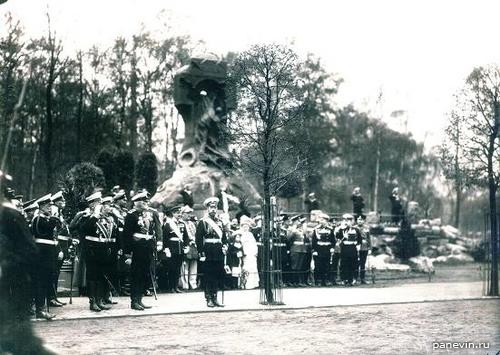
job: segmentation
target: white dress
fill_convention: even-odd
[[[257,259],[258,247],[255,238],[252,233],[248,231],[249,232],[243,232],[241,236],[241,242],[243,249],[243,260],[242,270],[248,272],[245,288],[250,289],[257,288],[259,285],[259,278],[257,266]]]

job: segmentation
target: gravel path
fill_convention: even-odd
[[[302,310],[281,310],[187,314],[61,321],[55,322],[38,322],[34,324],[35,330],[45,341],[48,346],[60,354],[304,354],[494,354],[500,351],[500,299],[456,301],[348,307],[318,308]],[[489,349],[445,350],[433,350],[432,341],[441,341],[489,343]]]

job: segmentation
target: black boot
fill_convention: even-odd
[[[97,282],[96,285],[97,285],[97,289],[96,302],[97,306],[103,310],[110,310],[112,306],[104,304],[103,300],[105,295],[104,296],[105,289],[104,285],[100,282]]]
[[[142,307],[137,299],[132,299],[131,304],[131,309],[137,310],[139,311],[143,311],[144,309],[144,307]]]
[[[98,306],[94,297],[89,297],[89,309],[92,311],[96,312],[100,312],[102,309]]]
[[[38,311],[37,309],[35,313],[36,319],[40,319],[51,320],[56,316],[52,314],[47,311],[43,310],[44,309],[39,309]]]
[[[148,306],[146,305],[142,302],[142,298],[139,298],[138,303],[141,306],[145,309],[149,309],[153,307],[152,306]]]
[[[214,306],[219,307],[224,307],[224,305],[218,302],[217,297],[217,293],[216,293],[214,294],[213,294],[212,298],[212,302]]]

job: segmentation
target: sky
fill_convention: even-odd
[[[335,101],[338,106],[352,104],[358,109],[386,122],[393,128],[403,132],[410,132],[419,141],[424,142],[427,148],[441,144],[448,113],[453,106],[453,95],[462,87],[467,76],[475,66],[500,62],[498,19],[500,12],[500,1],[480,0],[469,1],[427,0],[410,1],[396,0],[347,0],[343,1],[311,0],[306,1],[256,0],[243,1],[231,0],[197,1],[193,0],[90,0],[83,1],[65,0],[8,0],[0,9],[1,16],[9,11],[22,21],[28,35],[38,36],[47,33],[47,9],[51,16],[51,25],[68,49],[85,49],[94,44],[109,45],[118,36],[129,36],[138,32],[144,22],[148,28],[162,29],[163,18],[169,18],[170,34],[189,34],[194,40],[203,40],[207,51],[218,54],[245,50],[254,43],[291,43],[299,54],[313,53],[320,58],[326,69],[344,79]],[[392,117],[393,111],[404,111],[402,115]],[[170,16],[158,17],[162,10]],[[377,100],[381,92],[383,99]]]

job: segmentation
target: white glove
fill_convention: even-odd
[[[163,248],[163,244],[160,240],[159,242],[158,240],[157,245],[156,247],[157,251],[161,251]]]
[[[206,257],[205,256],[201,256],[199,259],[200,262],[202,262],[206,261]]]
[[[125,261],[126,266],[127,265],[131,265],[132,261],[131,258],[127,258]]]
[[[316,252],[315,250],[312,254],[313,256],[317,256],[318,254],[317,250]]]
[[[171,252],[169,248],[165,248],[164,251],[165,254],[167,258],[170,258],[171,256]]]
[[[63,260],[64,254],[61,250],[58,254],[58,258],[59,262],[61,260]]]
[[[330,253],[334,253],[335,248],[334,250],[334,248],[330,248]]]
[[[227,245],[223,245],[222,247],[222,251],[224,255],[226,255],[228,250],[228,249]]]

